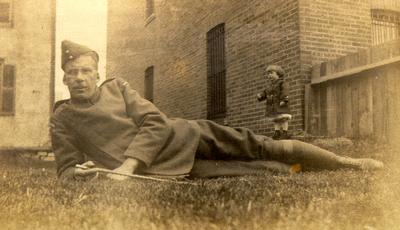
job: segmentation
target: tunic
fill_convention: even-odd
[[[51,133],[52,145],[56,160],[58,176],[71,169],[77,164],[84,163],[86,157],[107,168],[113,169],[117,167],[128,157],[139,159],[146,165],[144,172],[149,174],[176,175],[187,174],[191,170],[198,145],[200,132],[186,120],[180,119],[169,119],[150,102],[144,99],[124,81],[119,79],[111,79],[104,83],[99,89],[94,98],[86,103],[75,104],[68,100],[56,109],[51,119]]]

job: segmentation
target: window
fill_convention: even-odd
[[[144,93],[145,99],[149,100],[149,101],[153,102],[154,98],[153,97],[153,91],[154,73],[154,67],[152,66],[150,67],[148,67],[145,71],[144,88]]]
[[[4,64],[4,60],[0,59],[0,115],[14,115],[15,107],[15,71],[14,66],[10,65],[6,65]]]
[[[219,24],[207,33],[207,118],[210,119],[225,117],[226,109],[226,81],[225,58],[225,43],[224,28],[224,24]]]
[[[389,10],[383,9],[371,9],[372,23],[372,41],[374,45],[375,45],[400,38],[400,13],[396,11]]]
[[[154,14],[154,0],[146,0],[146,18],[148,18],[152,15]]]
[[[155,17],[154,10],[154,0],[146,0],[146,13],[145,11],[146,15],[145,14],[146,18],[146,23],[145,23],[146,25],[150,23]]]
[[[0,27],[11,27],[12,25],[12,7],[11,0],[0,0]]]

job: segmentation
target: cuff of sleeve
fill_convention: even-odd
[[[125,152],[124,155],[125,156],[130,158],[134,158],[142,162],[146,166],[144,167],[148,167],[152,164],[153,160],[154,159],[152,159],[148,156],[144,154],[133,153],[129,153]]]
[[[60,174],[59,179],[64,181],[67,180],[71,180],[75,179],[74,177],[74,173],[75,169],[74,167],[70,167],[66,169]]]

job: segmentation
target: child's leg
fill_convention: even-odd
[[[289,164],[300,163],[305,168],[332,169],[344,168],[365,169],[378,169],[383,167],[383,163],[369,158],[358,159],[347,157],[343,157],[335,154],[329,151],[307,143],[295,140],[284,140],[279,142],[273,141],[266,141],[265,146],[266,146],[267,158]]]
[[[282,130],[281,133],[281,139],[290,139],[289,135],[288,134],[288,119],[286,119],[282,121],[280,125]]]
[[[288,120],[285,120],[281,123],[281,127],[283,131],[288,131]]]
[[[280,122],[275,121],[273,122],[274,124],[274,133],[272,138],[275,140],[276,140],[280,139],[281,135],[281,126]]]

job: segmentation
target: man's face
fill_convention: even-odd
[[[92,98],[96,90],[96,84],[99,80],[96,61],[92,57],[87,55],[84,55],[66,63],[64,67],[65,74],[63,80],[64,84],[68,87],[71,97],[71,98],[79,100],[84,100]]]

